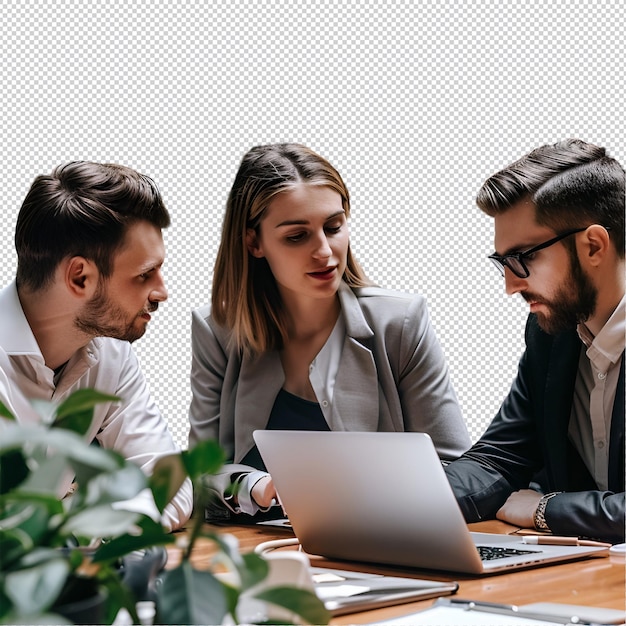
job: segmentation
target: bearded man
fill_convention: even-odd
[[[624,243],[625,175],[623,167],[600,147],[573,139],[538,148],[487,179],[478,194],[477,205],[495,221],[495,253],[489,256],[504,277],[507,294],[519,293],[531,307],[525,334],[526,345],[513,386],[493,421],[474,446],[445,469],[467,522],[496,517],[517,526],[560,534],[594,538],[615,543],[624,541],[625,522],[624,465],[624,353],[626,332],[624,286]]]

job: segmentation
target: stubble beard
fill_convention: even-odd
[[[129,323],[127,314],[118,306],[111,302],[104,289],[99,288],[97,292],[74,321],[76,327],[83,332],[91,337],[110,337],[132,343],[145,334],[147,324],[138,327],[134,324],[144,312],[139,312]],[[156,303],[151,310],[156,310]]]

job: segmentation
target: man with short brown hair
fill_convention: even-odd
[[[154,311],[168,297],[161,270],[165,255],[161,229],[169,225],[170,219],[155,183],[148,177],[124,166],[89,162],[72,162],[58,167],[49,175],[36,177],[19,212],[15,238],[18,257],[17,280],[0,291],[0,400],[21,423],[38,423],[41,419],[30,402],[35,399],[60,402],[77,389],[90,388],[121,398],[120,402],[98,403],[87,438],[116,451],[149,474],[158,458],[179,451],[152,398],[130,343],[143,335]],[[189,518],[192,508],[191,483],[187,481],[164,511],[161,521],[168,530],[178,528]],[[147,493],[140,510],[156,517],[156,508]],[[59,496],[63,496],[70,485],[59,485]]]

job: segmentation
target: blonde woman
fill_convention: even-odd
[[[213,280],[212,303],[193,312],[190,426],[189,445],[211,438],[217,439],[227,452],[230,462],[213,485],[218,495],[209,513],[210,518],[281,514],[273,484],[251,437],[255,429],[394,431],[422,431],[430,434],[442,460],[455,459],[471,445],[450,380],[442,351],[432,329],[424,298],[373,287],[350,250],[349,231],[350,202],[348,191],[339,173],[325,159],[301,144],[275,144],[252,148],[244,157],[229,195]]]

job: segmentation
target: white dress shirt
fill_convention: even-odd
[[[74,354],[57,376],[46,364],[21,306],[14,281],[0,292],[0,399],[21,423],[39,423],[42,419],[30,402],[38,399],[59,403],[77,389],[92,388],[100,392],[120,397],[122,402],[106,402],[96,405],[92,425],[86,436],[87,441],[97,440],[103,448],[114,450],[149,474],[158,458],[179,451],[163,418],[153,401],[131,345],[127,342],[109,338],[95,338]],[[161,521],[168,530],[176,529],[186,522],[191,514],[193,503],[191,483],[187,481],[164,511]],[[150,493],[141,493],[133,507],[154,517],[158,514]],[[60,497],[67,492],[69,484],[59,485]]]

